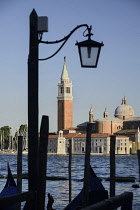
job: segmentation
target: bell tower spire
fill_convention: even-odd
[[[94,113],[92,109],[92,105],[89,112],[89,123],[93,123],[94,119]]]
[[[103,114],[103,117],[106,118],[108,117],[108,112],[106,107],[105,106],[105,110]]]
[[[64,57],[64,61],[63,68],[61,76],[61,81],[66,82],[64,83],[68,83],[70,80],[68,72],[68,69],[66,63],[66,57]]]
[[[67,66],[66,63],[66,57],[64,57],[64,62],[61,76],[60,81],[58,84],[58,98],[57,96],[58,102],[58,131],[68,128],[72,127],[73,125],[73,104],[72,87],[72,81],[71,83],[70,79]]]

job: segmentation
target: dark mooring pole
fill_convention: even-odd
[[[71,202],[71,167],[72,153],[72,141],[73,140],[69,139],[69,149],[68,147],[69,155],[69,202]]]
[[[17,162],[17,193],[21,193],[22,191],[22,148],[23,140],[23,136],[18,136],[18,147]],[[21,203],[17,204],[17,210],[20,210],[21,208]]]
[[[115,170],[116,172],[115,167],[115,151],[116,137],[115,135],[111,135],[110,138],[110,197],[116,196],[115,195]]]
[[[39,150],[39,154],[38,169],[39,173],[38,182],[38,208],[39,210],[43,210],[45,209],[45,205],[46,187],[46,180],[47,162],[47,153],[48,143],[49,125],[49,117],[47,116],[42,116],[42,118],[40,130]]]
[[[91,144],[91,137],[92,123],[88,123],[87,125],[87,129],[86,144],[85,159],[84,177],[84,185],[83,190],[84,188],[83,193],[83,200],[82,207],[86,207],[88,204],[88,200],[89,200],[88,196],[89,188],[90,172],[90,160]]]
[[[37,166],[37,162],[38,156],[37,158],[38,144],[38,38],[37,27],[38,17],[36,12],[33,8],[33,10],[30,15],[30,44],[29,48],[28,69],[28,164],[29,184],[29,191],[37,191],[38,171]],[[36,205],[35,205],[33,209],[36,209]]]
[[[137,154],[138,160],[139,172],[139,182],[140,180],[140,149],[137,149]]]

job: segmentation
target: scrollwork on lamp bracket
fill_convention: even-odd
[[[39,38],[38,43],[47,44],[56,44],[62,42],[63,42],[62,44],[55,53],[48,57],[43,59],[37,59],[40,61],[48,60],[49,59],[56,55],[62,48],[65,44],[67,41],[76,30],[82,27],[86,27],[86,29],[83,33],[83,36],[86,37],[87,35],[89,40],[90,38],[93,34],[91,32],[92,27],[90,25],[90,27],[86,24],[82,24],[80,25],[79,25],[72,30],[68,35],[63,38],[59,40],[53,41],[42,41],[42,33],[40,36],[40,40]],[[88,32],[88,34],[84,35],[87,30]]]

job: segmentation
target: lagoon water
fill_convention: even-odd
[[[69,194],[69,184],[67,180],[63,181],[53,181],[47,180],[46,185],[46,206],[47,204],[47,194],[49,193],[53,195],[55,201],[53,207],[57,210],[61,210],[68,204]],[[140,185],[139,180],[139,173],[137,156],[136,155],[132,156],[116,156],[116,176],[132,177],[136,177],[136,184]],[[48,155],[47,168],[47,176],[57,176],[64,177],[68,178],[68,162],[69,158],[68,156]],[[74,155],[72,158],[72,198],[74,198],[80,191],[83,186],[83,182],[76,181],[83,178],[84,174],[84,167],[85,155]],[[109,191],[110,183],[107,181],[105,181],[105,178],[109,177],[110,169],[110,157],[101,155],[92,155],[90,160],[92,168],[93,168],[97,176],[103,178],[102,182],[105,188],[105,189]],[[116,195],[120,194],[126,191],[133,192],[134,199],[133,200],[133,210],[140,210],[140,188],[132,188],[132,182],[123,182],[121,183],[116,183]],[[2,154],[0,157],[0,174],[6,176],[7,174],[7,162],[9,162],[11,168],[12,174],[16,173],[17,167],[17,155],[8,155]],[[28,173],[27,160],[28,156],[23,154],[23,173]],[[28,190],[28,180],[23,180],[22,188],[24,192]],[[5,184],[6,179],[0,179],[0,191],[2,190]]]

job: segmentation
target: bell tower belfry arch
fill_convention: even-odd
[[[58,84],[58,94],[57,98],[58,102],[58,111],[57,109],[58,115],[58,131],[68,128],[72,127],[73,125],[73,103],[72,86],[72,81],[71,83],[70,79],[67,66],[66,63],[66,57],[64,57],[64,61],[63,68],[60,81]]]

